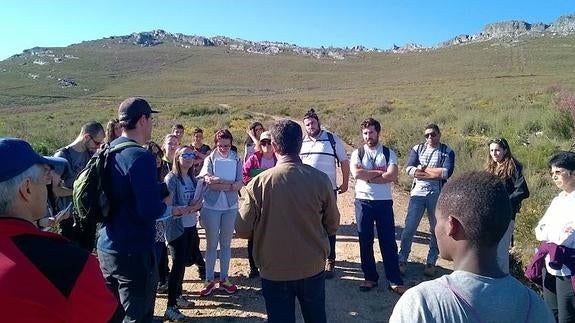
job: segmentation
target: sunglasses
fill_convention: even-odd
[[[428,133],[424,134],[424,137],[427,138],[434,138],[438,135],[437,134],[436,132],[430,132],[432,133]]]
[[[101,146],[102,144],[102,142],[96,141],[91,135],[90,138],[96,146]]]
[[[505,149],[509,148],[508,147],[508,144],[506,140],[502,138],[494,138],[490,140],[489,143],[490,144],[494,143]]]
[[[196,157],[194,153],[190,152],[188,153],[184,153],[180,154],[180,157],[184,159],[195,159],[195,157]]]
[[[261,140],[260,143],[261,146],[266,146],[271,144],[271,140],[270,140],[264,139],[266,140]]]

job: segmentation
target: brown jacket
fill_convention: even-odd
[[[327,175],[313,167],[297,162],[282,162],[258,175],[247,185],[240,203],[239,216],[236,223],[236,235],[242,238],[254,237],[254,259],[262,277],[269,280],[280,281],[298,280],[310,277],[323,271],[329,251],[328,235],[335,234],[339,225],[340,216],[331,183]]]

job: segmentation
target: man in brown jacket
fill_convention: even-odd
[[[262,277],[262,286],[269,322],[295,322],[295,298],[298,299],[305,322],[326,322],[324,269],[325,260],[329,253],[328,235],[335,234],[338,227],[340,218],[330,180],[323,172],[302,163],[299,154],[302,143],[302,128],[296,123],[289,120],[282,120],[271,126],[272,145],[278,160],[276,166],[261,173],[248,184],[240,208],[240,216],[236,222],[236,236],[243,238],[254,238],[254,259]]]

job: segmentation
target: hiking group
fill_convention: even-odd
[[[286,119],[274,122],[266,132],[262,123],[254,121],[247,131],[243,158],[234,144],[232,134],[227,128],[215,131],[213,138],[214,149],[203,143],[203,130],[194,129],[191,144],[184,145],[185,128],[177,124],[160,145],[151,141],[154,115],[158,113],[145,99],[132,97],[119,104],[118,117],[104,127],[95,121],[84,124],[77,139],[50,158],[39,156],[25,140],[10,138],[0,138],[0,222],[0,298],[5,309],[0,315],[8,321],[77,322],[151,322],[157,293],[167,293],[167,306],[164,317],[172,322],[189,320],[180,310],[195,307],[182,290],[185,268],[195,265],[204,284],[199,297],[208,297],[218,290],[231,295],[239,290],[229,275],[232,237],[248,239],[249,278],[261,278],[262,292],[269,322],[295,322],[297,298],[305,322],[329,322],[325,307],[325,279],[337,278],[336,243],[340,219],[336,196],[347,191],[350,174],[355,180],[355,212],[363,280],[357,288],[367,293],[380,285],[373,247],[376,231],[386,276],[385,288],[402,296],[393,311],[389,322],[575,322],[575,300],[571,270],[575,270],[575,221],[568,216],[575,203],[575,153],[558,151],[550,160],[551,175],[561,193],[554,199],[536,229],[536,238],[542,243],[526,274],[543,288],[543,299],[509,274],[509,253],[516,215],[529,192],[519,162],[513,157],[509,144],[503,137],[488,141],[485,170],[465,173],[450,179],[455,167],[455,152],[441,140],[441,131],[435,123],[423,127],[424,142],[412,146],[404,172],[414,180],[398,251],[391,185],[398,180],[400,170],[396,152],[380,142],[382,127],[378,121],[369,117],[358,125],[364,143],[348,157],[340,137],[322,128],[319,116],[312,108],[303,117],[303,126]],[[408,262],[414,236],[424,213],[429,217],[429,250],[423,274],[434,278],[438,256],[454,262],[454,272],[408,289],[401,277],[411,273]],[[205,231],[206,250],[201,254],[198,222]],[[214,271],[219,254],[219,272]]]

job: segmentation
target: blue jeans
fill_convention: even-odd
[[[220,247],[220,279],[224,280],[228,278],[228,274],[231,255],[231,243],[235,226],[235,222],[238,211],[237,209],[232,209],[224,211],[220,211],[209,209],[204,207],[201,211],[201,225],[205,229],[207,245],[205,254],[206,274],[206,281],[214,281],[214,270],[216,259],[218,243]]]
[[[101,270],[106,281],[107,286],[117,298],[122,306],[125,314],[122,322],[152,322],[153,317],[157,284],[157,267],[153,251],[140,253],[126,254],[117,253],[112,254],[97,250]]]
[[[407,262],[409,255],[411,251],[411,247],[415,233],[423,216],[424,211],[427,210],[430,228],[430,237],[429,248],[426,263],[429,264],[435,265],[439,255],[439,251],[434,230],[436,223],[435,210],[439,193],[440,192],[434,192],[424,196],[411,196],[405,221],[405,224],[401,239],[399,254],[399,262]]]
[[[325,282],[324,273],[323,271],[311,277],[292,281],[273,281],[262,278],[262,290],[266,306],[269,323],[288,323],[295,322],[295,299],[298,299],[303,317],[306,323],[322,323],[327,321],[325,309]]]
[[[397,247],[395,240],[395,229],[393,207],[393,200],[369,200],[355,199],[355,208],[358,225],[358,230],[360,249],[361,266],[365,280],[377,282],[379,278],[376,268],[373,245],[374,241],[374,222],[376,228],[379,244],[383,259],[386,277],[391,284],[398,285],[403,285],[399,270]]]

